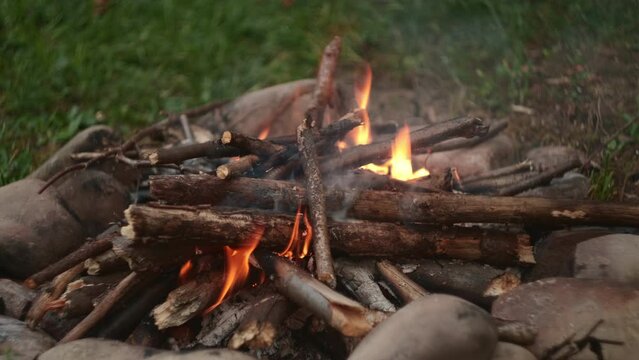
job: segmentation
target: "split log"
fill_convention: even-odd
[[[119,301],[134,287],[140,282],[141,277],[137,272],[132,272],[119,283],[115,288],[111,290],[93,310],[92,312],[73,328],[60,342],[64,343],[79,339],[81,338],[106,315],[113,306]]]
[[[501,120],[490,124],[487,132],[480,136],[464,139],[453,139],[442,142],[430,147],[417,148],[412,152],[415,154],[441,152],[464,148],[472,147],[483,142],[491,139],[503,131],[508,125],[508,120]]]
[[[376,263],[377,269],[382,277],[405,303],[409,303],[422,297],[429,295],[429,294],[425,289],[408,277],[399,269],[388,261],[384,260]]]
[[[562,175],[572,169],[582,166],[580,159],[571,159],[554,167],[543,171],[538,175],[526,180],[501,189],[499,190],[497,194],[503,196],[511,196],[538,186],[544,185],[550,182],[554,178]]]
[[[488,128],[484,126],[482,121],[478,118],[462,117],[435,124],[431,126],[411,132],[411,144],[412,148],[427,147],[451,138],[460,137],[465,137],[469,138],[482,135],[486,133]],[[348,168],[355,168],[373,162],[379,162],[387,159],[392,156],[392,146],[393,140],[387,140],[387,141],[353,147],[345,150],[338,156],[332,157],[321,162],[320,169],[324,172],[332,172]]]
[[[132,240],[125,237],[118,237],[113,242],[113,250],[116,254],[127,262],[129,269],[139,272],[159,272],[166,271],[167,268],[176,267],[185,262],[194,255],[194,249],[192,245],[188,244],[156,244],[152,247],[142,246],[137,246]]]
[[[216,297],[219,293],[223,284],[224,276],[223,272],[219,271],[212,271],[199,275],[196,279],[192,280],[170,292],[164,302],[153,309],[152,313],[156,326],[160,329],[182,325],[196,316],[201,315],[204,310],[213,303]]]
[[[117,285],[127,274],[125,273],[116,273],[103,276],[85,276],[68,284],[66,290],[59,299],[62,303],[61,307],[58,311],[61,318],[71,318],[85,315],[91,312],[95,306],[106,293],[110,289]]]
[[[379,286],[374,279],[375,265],[373,260],[364,260],[356,261],[344,258],[336,259],[335,267],[339,282],[361,303],[371,309],[387,312],[392,312],[397,311],[395,307],[383,294]]]
[[[28,288],[9,279],[0,279],[0,314],[6,315],[14,318],[20,320],[24,319],[35,297],[35,292],[31,289]]]
[[[207,141],[207,142],[177,146],[169,148],[156,150],[149,155],[149,160],[152,165],[171,164],[177,164],[187,160],[201,157],[218,158],[237,156],[243,155],[247,152],[237,148],[221,144],[217,141]]]
[[[581,225],[634,226],[639,222],[639,207],[628,204],[585,200],[461,195],[442,193],[393,192],[387,191],[343,191],[329,188],[326,192],[328,211],[345,213],[352,218],[386,222],[409,222],[442,224],[465,223],[521,223],[542,226]],[[239,178],[225,183],[210,176],[202,175],[187,176],[153,176],[150,182],[153,197],[170,203],[195,205],[206,204],[253,207],[295,212],[300,200],[306,197],[304,188],[293,182],[259,179]]]
[[[321,282],[313,278],[306,272],[287,260],[269,252],[257,250],[254,254],[263,270],[274,279],[274,283],[279,292],[298,305],[308,309],[331,326],[346,336],[362,336],[366,334],[378,323],[387,318],[384,313],[371,310],[333,290]]]
[[[222,144],[240,149],[247,153],[253,154],[262,157],[267,157],[272,156],[281,151],[286,150],[284,146],[276,144],[266,140],[262,140],[237,133],[237,132],[226,131],[222,134],[221,141]]]
[[[521,283],[520,275],[516,271],[499,269],[483,264],[453,260],[445,260],[437,261],[426,259],[408,263],[416,266],[415,270],[408,273],[407,276],[430,292],[445,293],[458,296],[485,308],[490,306],[498,296],[512,289]]]
[[[236,160],[232,160],[226,164],[217,167],[216,172],[217,177],[221,179],[228,179],[232,177],[236,177],[241,175],[251,169],[255,163],[259,160],[259,157],[255,155],[245,155]]]
[[[113,226],[98,236],[96,240],[87,242],[79,248],[58,261],[52,264],[25,280],[25,285],[31,288],[34,288],[46,281],[67,270],[78,264],[83,262],[88,258],[104,252],[112,247],[111,240],[119,234],[119,226]]]
[[[105,252],[95,257],[85,260],[84,265],[88,275],[103,275],[109,273],[127,269],[128,265],[126,261],[122,258],[117,255],[111,248]]]
[[[417,226],[411,227],[388,223],[357,221],[349,222],[333,222],[328,224],[328,232],[332,237],[332,245],[335,250],[351,255],[360,256],[392,256],[425,257],[440,256],[485,262],[501,266],[534,263],[528,235],[473,228],[452,227],[443,229],[435,227]],[[283,249],[294,226],[294,217],[249,210],[223,210],[203,207],[153,206],[132,205],[124,212],[129,224],[122,229],[122,234],[134,243],[155,242],[158,238],[167,243],[178,244],[203,244],[236,246],[245,244],[252,236],[256,225],[264,225],[264,233],[260,243],[263,247]]]

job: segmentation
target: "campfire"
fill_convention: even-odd
[[[168,116],[122,143],[72,151],[37,188],[40,197],[57,191],[66,180],[97,168],[119,178],[133,178],[132,201],[116,213],[110,228],[103,222],[98,236],[41,267],[20,285],[2,285],[1,297],[11,289],[15,300],[8,307],[31,328],[40,328],[58,340],[56,360],[72,353],[64,348],[88,337],[115,339],[134,345],[186,351],[208,347],[226,347],[264,358],[298,358],[298,354],[318,354],[313,358],[358,359],[411,358],[506,359],[495,355],[507,349],[542,358],[557,358],[592,345],[597,324],[585,334],[554,338],[550,347],[543,328],[524,312],[514,316],[505,309],[509,296],[526,287],[539,263],[533,244],[539,232],[583,225],[635,227],[639,224],[639,209],[633,205],[530,195],[527,190],[552,188],[551,181],[588,164],[575,156],[532,159],[473,174],[452,166],[437,172],[428,165],[440,153],[458,151],[469,153],[495,140],[506,129],[507,121],[486,121],[469,115],[430,124],[378,123],[368,110],[374,73],[367,64],[355,82],[351,109],[338,96],[336,76],[341,43],[337,37],[323,50],[316,81],[307,81],[227,102],[211,104]],[[605,346],[623,347],[624,339],[609,339]],[[231,122],[219,113],[225,107],[235,120]],[[268,109],[253,105],[268,102]]]

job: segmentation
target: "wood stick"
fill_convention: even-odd
[[[95,305],[107,291],[118,284],[127,274],[125,273],[115,273],[103,276],[85,276],[68,284],[66,290],[59,299],[63,302],[61,309],[58,309],[61,318],[72,318],[86,315],[93,310]]]
[[[375,325],[387,317],[384,313],[367,309],[360,304],[344,296],[312,277],[305,271],[283,258],[266,251],[257,250],[254,254],[263,270],[272,277],[275,285],[279,292],[298,305],[308,309],[331,326],[346,336],[362,336],[369,332]]]
[[[293,172],[301,166],[299,156],[295,155],[297,156],[291,157],[286,164],[273,168],[266,173],[263,178],[267,179],[276,180],[286,179],[290,177]]]
[[[221,138],[221,143],[230,146],[243,150],[247,153],[257,155],[260,157],[268,157],[286,149],[281,145],[275,144],[269,141],[246,136],[235,132],[225,131]]]
[[[412,154],[430,153],[448,151],[463,148],[472,147],[491,139],[500,133],[508,126],[508,120],[501,120],[490,124],[487,132],[483,135],[467,139],[453,139],[436,144],[431,147],[416,148]]]
[[[512,196],[524,191],[528,190],[541,185],[544,185],[556,177],[561,176],[568,171],[576,168],[582,166],[581,161],[577,159],[570,159],[570,160],[551,169],[546,170],[536,176],[516,184],[501,189],[496,193],[501,196]]]
[[[480,196],[439,193],[339,190],[329,188],[326,192],[327,211],[341,212],[352,218],[386,222],[409,222],[443,224],[464,223],[520,223],[541,226],[580,225],[635,226],[639,223],[639,207],[628,204],[585,200]],[[150,181],[152,197],[171,203],[193,205],[210,204],[242,207],[246,206],[292,212],[296,211],[299,201],[306,198],[305,189],[294,182],[258,179],[240,178],[225,182],[206,175],[183,176],[153,176]]]
[[[227,179],[239,176],[251,169],[255,163],[259,160],[259,157],[255,155],[245,155],[236,160],[233,160],[226,164],[217,167],[216,172],[217,177],[221,179]]]
[[[250,299],[246,300],[241,298],[245,294],[245,290],[240,292],[225,300],[209,314],[205,316],[202,322],[202,329],[197,336],[197,341],[201,344],[210,347],[217,347],[221,345],[222,341],[232,334],[247,315],[254,304],[255,299]]]
[[[429,292],[404,274],[404,273],[387,260],[383,260],[376,263],[377,269],[382,277],[393,289],[404,302],[405,303],[409,303],[422,297],[429,295]]]
[[[90,258],[84,261],[84,266],[88,275],[103,275],[108,273],[127,269],[128,265],[126,261],[122,258],[117,255],[111,248],[105,252],[95,257]]]
[[[186,160],[202,157],[219,158],[244,155],[246,152],[238,148],[221,144],[217,141],[207,141],[207,142],[184,145],[181,145],[169,148],[156,150],[149,155],[149,160],[152,165],[169,164],[178,164]]]
[[[528,235],[518,234],[474,228],[450,227],[446,228],[419,226],[403,226],[392,223],[357,221],[333,222],[328,224],[329,233],[332,238],[332,246],[337,251],[357,256],[392,256],[425,257],[440,256],[479,261],[502,266],[534,263]],[[264,233],[260,243],[263,247],[280,250],[285,248],[294,225],[294,217],[251,210],[243,210],[179,206],[148,206],[132,205],[124,212],[129,225],[122,229],[122,234],[135,244],[149,243],[145,248],[152,248],[158,246],[168,246],[198,244],[241,246],[253,235],[255,226],[264,225]],[[150,244],[161,238],[164,244]]]
[[[341,49],[341,37],[335,36],[329,44],[324,49],[320,63],[318,72],[316,85],[314,90],[310,108],[314,110],[311,119],[315,122],[308,127],[321,128],[324,116],[324,109],[329,103],[332,97],[334,89],[333,83],[336,70]]]
[[[156,244],[152,247],[146,246],[139,246],[130,239],[125,237],[118,237],[112,242],[114,243],[113,250],[116,254],[127,262],[129,269],[139,272],[161,272],[166,270],[167,268],[176,267],[187,261],[194,253],[194,247],[189,244]]]
[[[375,265],[372,260],[365,260],[355,261],[350,259],[340,258],[335,261],[335,267],[339,282],[361,303],[371,309],[387,312],[395,312],[396,308],[384,295],[374,278]]]
[[[340,119],[329,124],[319,129],[319,135],[320,141],[324,142],[331,138],[336,139],[335,141],[342,138],[352,130],[358,126],[362,125],[362,119],[364,110],[360,109],[354,109],[340,118]],[[282,145],[289,145],[296,144],[297,138],[295,134],[291,135],[281,136],[273,138],[268,138],[271,142]]]
[[[525,161],[515,164],[503,167],[485,172],[475,176],[463,177],[462,181],[464,185],[473,183],[477,181],[500,177],[502,176],[520,173],[533,171],[533,163],[529,160],[525,160]]]
[[[69,269],[78,264],[83,262],[88,258],[99,254],[111,248],[112,246],[111,240],[119,234],[119,227],[113,226],[106,231],[99,235],[96,240],[84,243],[82,246],[58,261],[48,266],[42,270],[32,275],[24,282],[26,286],[33,289],[44,282]]]
[[[59,341],[62,343],[73,341],[81,338],[102,319],[117,302],[121,299],[134,287],[140,282],[141,277],[137,272],[132,272],[119,283],[115,288],[111,290],[95,308],[63,338]]]
[[[479,118],[463,117],[442,122],[411,132],[411,148],[427,147],[448,139],[459,137],[466,137],[468,138],[485,134],[488,130]],[[393,138],[385,141],[366,145],[362,145],[347,149],[337,156],[324,159],[321,163],[320,169],[324,172],[332,172],[348,168],[356,168],[371,162],[379,162],[387,159],[392,156],[392,148]]]

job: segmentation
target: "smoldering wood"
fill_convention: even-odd
[[[360,304],[340,294],[313,277],[292,263],[272,253],[258,250],[254,254],[263,270],[270,276],[279,292],[298,305],[308,309],[331,326],[346,336],[362,336],[369,332],[375,325],[387,317],[384,313],[367,309]]]
[[[200,332],[197,336],[197,340],[200,344],[211,347],[219,347],[225,339],[232,335],[233,332],[240,324],[247,315],[255,302],[255,297],[246,294],[250,292],[245,290],[239,292],[223,302],[209,314],[205,316],[202,322],[202,328]]]
[[[0,313],[20,320],[24,319],[36,296],[35,291],[9,279],[0,279]]]
[[[186,160],[202,157],[216,158],[220,158],[245,155],[246,151],[230,146],[222,144],[217,141],[207,141],[207,142],[175,146],[170,148],[161,148],[149,154],[149,160],[152,165],[173,164],[178,164]]]
[[[80,263],[84,262],[88,258],[97,255],[111,248],[111,239],[119,234],[119,226],[112,226],[100,235],[94,240],[85,243],[77,249],[58,261],[48,266],[42,270],[32,275],[25,281],[25,285],[31,288],[34,288],[48,280]]]
[[[115,287],[107,293],[100,303],[95,306],[93,310],[68,333],[59,342],[64,343],[69,342],[81,338],[99,322],[109,311],[120,300],[133,288],[140,282],[142,277],[137,272],[131,272]]]
[[[160,348],[166,336],[159,330],[150,316],[146,316],[134,329],[125,342],[132,345]]]
[[[271,156],[285,150],[284,146],[273,143],[267,140],[263,140],[243,135],[239,133],[230,131],[224,131],[220,140],[223,145],[230,146],[244,150],[247,153],[257,155],[263,158]]]
[[[489,124],[489,129],[485,134],[476,137],[464,139],[453,139],[442,142],[429,147],[416,148],[412,153],[416,154],[434,152],[440,152],[454,150],[456,149],[472,147],[481,143],[489,140],[501,133],[508,125],[508,120],[501,120]]]
[[[128,268],[128,263],[124,259],[120,257],[111,249],[110,249],[97,256],[88,259],[84,261],[84,266],[86,270],[88,275],[101,275],[113,272],[124,270]]]
[[[335,268],[338,280],[355,298],[359,302],[371,309],[387,312],[392,312],[396,311],[396,307],[385,297],[375,279],[375,265],[374,260],[366,259],[357,261],[345,258],[338,258],[335,262]]]
[[[259,157],[255,155],[245,155],[236,160],[232,160],[226,164],[218,166],[216,170],[216,174],[218,178],[223,179],[227,179],[239,176],[250,170],[258,161]]]
[[[116,254],[127,262],[129,269],[140,272],[159,272],[166,271],[167,268],[176,267],[188,260],[194,253],[194,248],[192,244],[170,244],[159,243],[151,247],[145,246],[139,246],[130,239],[125,237],[119,237],[113,240],[113,250]]]
[[[170,292],[165,301],[153,309],[152,313],[156,326],[160,329],[182,325],[194,317],[202,314],[202,312],[214,302],[220,291],[223,284],[224,276],[223,271],[215,270],[201,274],[195,279],[190,281],[185,284],[178,287]]]
[[[376,266],[381,276],[392,288],[405,303],[409,303],[422,297],[429,295],[429,292],[422,287],[407,276],[399,269],[387,260],[383,260],[376,263]]]
[[[459,137],[469,137],[479,136],[487,132],[488,128],[484,126],[482,121],[478,118],[462,117],[442,122],[411,132],[411,148],[417,148],[430,146],[448,139]],[[393,140],[390,139],[385,141],[366,145],[357,146],[344,150],[339,156],[331,157],[327,159],[321,159],[320,168],[322,172],[332,172],[348,168],[355,168],[373,162],[379,162],[387,159],[392,156],[392,146]]]
[[[40,293],[27,314],[26,318],[27,326],[32,329],[36,327],[40,321],[47,312],[55,307],[54,304],[64,292],[68,284],[81,274],[84,269],[82,264],[78,264],[56,276],[47,287]]]
[[[441,224],[468,223],[505,223],[528,224],[540,226],[579,225],[634,226],[639,222],[639,208],[629,204],[586,200],[464,195],[441,193],[341,190],[326,188],[327,211],[344,213],[351,218],[387,222],[408,222]],[[297,183],[273,180],[240,178],[225,183],[212,177],[204,175],[188,175],[184,176],[152,176],[150,182],[152,197],[169,203],[194,205],[207,204],[241,206],[295,212],[300,200],[306,198],[305,189]]]
[[[552,168],[543,171],[536,176],[504,188],[498,189],[500,190],[496,193],[501,196],[512,196],[529,189],[549,183],[553,178],[561,176],[565,173],[583,165],[579,159],[571,159]]]
[[[137,289],[135,296],[130,296],[126,303],[121,306],[116,313],[108,317],[104,323],[100,325],[99,331],[95,334],[101,338],[107,338],[120,340],[124,340],[128,338],[137,326],[149,313],[154,307],[163,301],[169,292],[175,285],[176,279],[172,276],[164,276],[150,281]]]
[[[409,262],[411,268],[416,265],[415,271],[408,272],[407,276],[430,292],[445,293],[461,297],[483,307],[489,307],[498,296],[512,289],[521,283],[520,275],[515,270],[503,270],[483,264],[453,260],[436,260],[425,259]]]
[[[387,256],[428,257],[439,256],[479,261],[502,266],[534,263],[529,235],[469,227],[404,226],[393,223],[358,221],[329,222],[328,232],[332,238],[331,244],[335,251],[355,256]],[[264,232],[260,243],[262,247],[281,250],[285,247],[294,225],[294,216],[242,209],[228,209],[181,206],[149,206],[131,205],[125,212],[129,225],[123,228],[122,234],[134,243],[140,244],[156,242],[160,239],[168,244],[178,244],[243,245],[253,235],[256,225],[264,226]]]
[[[58,311],[63,318],[71,318],[85,315],[92,311],[96,304],[107,291],[119,283],[128,273],[123,272],[100,276],[84,276],[68,284],[65,291],[59,299],[64,302],[62,306]]]
[[[253,350],[270,348],[281,333],[281,328],[284,321],[293,311],[294,307],[286,298],[279,294],[275,293],[267,293],[266,296],[260,299],[247,311],[246,315],[228,342],[228,347],[232,349],[238,349],[245,346]]]
[[[534,168],[532,162],[529,160],[525,160],[525,161],[511,165],[495,169],[475,176],[463,177],[462,181],[464,185],[473,183],[477,181],[500,177],[502,176],[515,174],[523,172],[531,172]]]

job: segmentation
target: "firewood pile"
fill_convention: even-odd
[[[0,339],[15,358],[62,359],[150,358],[289,359],[509,359],[624,358],[638,348],[639,272],[634,257],[639,251],[639,206],[591,201],[570,194],[584,177],[570,170],[585,170],[589,163],[575,153],[562,149],[473,173],[452,165],[441,171],[411,170],[419,158],[436,161],[437,155],[457,153],[460,159],[498,141],[508,121],[487,121],[465,116],[429,124],[371,124],[364,100],[349,110],[335,80],[341,41],[335,37],[322,54],[316,81],[304,80],[245,95],[233,101],[210,104],[168,116],[123,142],[102,126],[80,135],[28,178],[0,189],[3,273],[14,280],[0,279]]]

